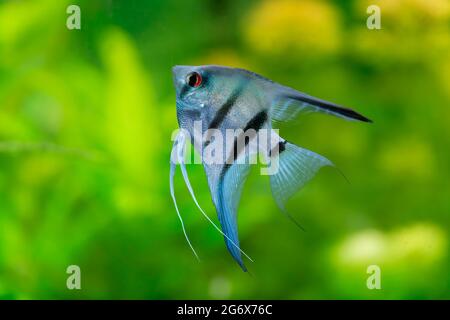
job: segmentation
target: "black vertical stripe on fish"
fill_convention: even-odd
[[[258,113],[249,121],[244,129],[244,132],[250,129],[255,129],[253,130],[258,131],[264,124],[267,120],[268,119],[267,112],[268,111],[264,110]]]
[[[224,120],[226,116],[227,116],[239,97],[243,91],[245,86],[241,84],[237,86],[237,87],[230,95],[223,105],[220,107],[215,116],[209,125],[208,129],[217,129]]]
[[[213,119],[208,126],[208,130],[213,129],[217,129],[221,124],[229,113],[232,108],[235,104],[237,100],[242,93],[246,85],[241,82],[233,91],[225,102],[219,109],[216,113]],[[207,131],[207,135],[204,140],[204,147],[208,146],[211,142],[211,133]]]
[[[285,139],[285,141],[281,141],[273,148],[269,151],[269,157],[276,156],[282,153],[286,148],[285,146],[287,142]],[[276,148],[278,148],[278,152],[276,154]]]
[[[249,143],[252,137],[248,137],[245,133],[249,130],[254,130],[256,134],[261,128],[268,119],[267,111],[265,110],[258,113],[248,122],[243,131],[239,136],[235,138],[232,153],[228,158],[222,171],[222,177],[232,164],[239,156]],[[244,145],[238,143],[245,136]]]

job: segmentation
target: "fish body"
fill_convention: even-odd
[[[350,120],[371,121],[353,110],[318,99],[272,81],[255,73],[242,69],[218,66],[174,66],[173,71],[173,78],[176,91],[176,105],[179,127],[188,133],[188,137],[196,150],[202,155],[207,152],[213,141],[223,150],[220,161],[213,162],[203,161],[210,191],[217,213],[228,250],[244,271],[247,271],[242,259],[243,252],[239,244],[237,221],[237,208],[244,183],[250,168],[249,158],[260,153],[267,159],[278,161],[277,171],[270,178],[273,196],[281,210],[287,214],[284,204],[293,194],[315,175],[320,168],[332,164],[329,160],[315,153],[288,142],[279,136],[272,128],[272,121],[288,121],[294,119],[302,112],[316,111],[330,114]],[[184,141],[179,140],[175,141],[173,153],[178,155],[177,159],[181,162],[184,155]],[[233,140],[225,139],[219,141],[215,132],[225,138],[230,130],[240,132]],[[202,212],[206,215],[197,203],[185,170],[182,164],[183,174],[193,197]],[[264,131],[269,133],[263,139],[254,135],[246,135],[247,132],[259,133]],[[174,161],[172,161],[171,179],[173,179]]]

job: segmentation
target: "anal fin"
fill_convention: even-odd
[[[292,220],[301,228],[303,229],[289,214],[285,207],[286,202],[296,192],[300,189],[310,180],[311,180],[320,169],[325,166],[334,166],[333,163],[324,157],[311,151],[302,148],[285,141],[281,143],[283,147],[279,150],[279,154],[277,155],[279,163],[277,172],[269,177],[273,196],[279,208]]]

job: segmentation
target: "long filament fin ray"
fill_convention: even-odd
[[[178,208],[175,195],[174,188],[174,177],[176,168],[176,164],[172,160],[172,156],[173,152],[176,152],[177,144],[178,144],[178,140],[176,140],[173,147],[171,156],[170,165],[170,191],[178,217],[180,221],[183,232],[187,242],[190,247],[196,258],[200,261],[199,257],[191,242],[190,241],[186,231],[184,223],[181,215]]]

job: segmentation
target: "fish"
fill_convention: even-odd
[[[270,174],[270,183],[273,197],[280,210],[296,223],[285,207],[287,201],[312,178],[322,167],[335,165],[329,160],[318,154],[289,142],[281,137],[273,125],[279,122],[287,122],[297,118],[300,114],[315,112],[327,114],[349,120],[371,123],[370,119],[353,110],[306,94],[289,87],[277,83],[256,73],[244,69],[215,65],[202,66],[174,66],[172,71],[176,97],[176,111],[179,128],[172,148],[170,164],[170,191],[186,240],[197,258],[198,256],[189,239],[177,204],[174,189],[174,174],[179,163],[186,185],[196,205],[206,219],[223,235],[227,249],[233,258],[244,271],[248,270],[243,260],[243,256],[253,261],[241,248],[238,235],[237,210],[243,187],[252,165],[250,159],[256,155],[261,153],[268,163],[276,163],[276,170]],[[220,227],[215,224],[198,203],[185,166],[186,147],[188,141],[201,156],[214,142],[218,150],[222,150],[221,161],[206,161],[207,157],[201,159],[206,175],[209,189],[219,222]],[[240,133],[231,140],[218,138],[226,136],[229,130]],[[269,132],[265,138],[258,138],[260,132]],[[254,135],[246,135],[251,130]]]

